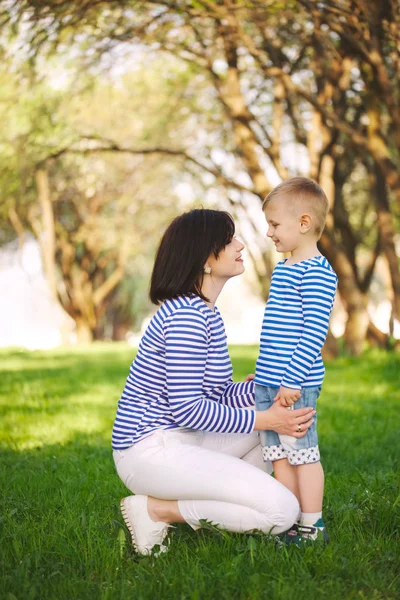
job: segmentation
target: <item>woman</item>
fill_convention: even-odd
[[[142,339],[119,403],[113,431],[113,454],[118,475],[134,495],[121,500],[121,509],[135,548],[140,554],[149,554],[155,545],[161,545],[172,523],[186,522],[194,529],[199,529],[202,518],[226,530],[240,532],[255,530],[278,533],[289,529],[297,518],[299,507],[295,495],[265,472],[256,431],[269,429],[300,438],[312,423],[314,411],[308,408],[290,411],[277,404],[266,411],[255,411],[252,376],[242,383],[232,383],[232,370],[223,322],[215,303],[227,280],[243,273],[242,244],[235,236],[233,219],[225,212],[202,209],[189,212],[177,217],[166,230],[159,246],[151,279],[150,296],[152,302],[161,306],[152,319]]]

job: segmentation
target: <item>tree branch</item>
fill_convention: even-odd
[[[176,150],[169,148],[159,147],[140,149],[136,149],[120,146],[116,143],[104,138],[99,138],[95,136],[86,136],[79,141],[88,141],[93,140],[105,144],[101,146],[89,148],[76,148],[72,144],[53,152],[50,151],[48,155],[37,164],[37,167],[43,166],[47,161],[57,159],[66,154],[90,155],[96,153],[115,152],[141,156],[161,155],[165,155],[186,160],[202,170],[214,176],[219,183],[238,190],[255,194],[255,189],[247,187],[229,178],[223,174],[221,170],[214,165],[212,166],[208,165],[203,162],[196,159],[184,150]]]

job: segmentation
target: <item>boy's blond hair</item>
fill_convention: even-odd
[[[319,240],[324,228],[325,222],[329,209],[329,203],[324,191],[317,183],[310,179],[303,177],[293,177],[281,183],[272,190],[267,196],[263,202],[262,207],[263,212],[272,200],[282,197],[292,201],[295,207],[310,213],[313,220],[314,231]]]

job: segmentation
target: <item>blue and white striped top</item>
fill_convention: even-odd
[[[337,285],[337,276],[324,256],[317,256],[298,263],[286,266],[286,258],[277,264],[272,275],[269,299],[266,306],[262,326],[259,357],[257,361],[255,382],[261,385],[275,387],[283,386],[300,390],[304,387],[318,386],[322,384],[325,371],[321,355],[321,350],[327,334],[329,322]]]
[[[248,433],[253,432],[255,421],[255,411],[247,409],[254,406],[254,382],[233,383],[231,362],[228,351],[224,324],[217,307],[214,313],[197,295],[181,297],[165,301],[152,318],[140,343],[137,355],[132,364],[118,407],[112,435],[112,446],[115,450],[127,448],[159,429],[173,429],[181,427],[200,430],[231,433],[235,432]]]

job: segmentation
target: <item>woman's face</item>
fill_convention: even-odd
[[[241,253],[245,246],[240,240],[234,237],[230,243],[219,253],[218,258],[215,258],[214,254],[210,255],[206,263],[211,269],[211,277],[218,277],[226,280],[237,275],[242,274],[245,270]]]

